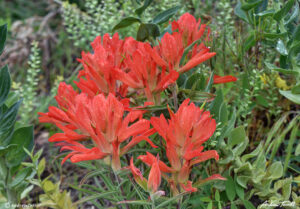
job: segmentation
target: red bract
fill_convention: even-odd
[[[161,173],[159,165],[159,157],[157,156],[158,157],[154,157],[154,161],[151,164],[151,169],[148,178],[148,180],[144,178],[140,170],[134,166],[133,162],[133,158],[131,158],[130,165],[129,167],[133,175],[135,180],[144,190],[149,192],[153,194],[153,193],[157,192],[158,189],[161,183]]]
[[[125,113],[125,109],[122,103],[116,99],[115,95],[109,94],[106,99],[103,94],[90,98],[85,94],[82,93],[75,96],[73,108],[64,110],[65,114],[63,118],[59,119],[54,118],[49,113],[43,114],[42,112],[41,120],[44,122],[51,122],[56,124],[64,133],[58,133],[49,138],[49,141],[56,142],[66,142],[61,145],[63,150],[73,150],[71,154],[67,155],[63,162],[67,159],[71,157],[71,162],[77,162],[85,160],[100,159],[106,156],[110,156],[112,168],[116,170],[120,169],[120,156],[124,154],[132,147],[141,141],[146,140],[153,147],[157,147],[147,138],[154,133],[150,128],[150,123],[148,120],[142,119],[143,111],[131,111],[124,117]],[[93,143],[94,148],[90,149],[84,147],[80,144],[74,141],[82,140],[91,138]],[[128,139],[132,139],[122,147],[120,145]],[[77,130],[82,133],[78,135]],[[48,120],[44,120],[46,116]]]
[[[191,55],[188,60],[185,64],[180,63],[183,57],[185,48],[182,42],[183,41],[182,34],[177,32],[173,32],[172,34],[167,33],[163,36],[159,45],[153,49],[147,46],[148,53],[149,52],[156,63],[162,67],[173,69],[180,73],[183,73],[193,68],[198,65],[216,55],[216,53],[212,52],[209,52],[209,48],[205,47],[203,43],[198,46],[196,44]]]
[[[160,163],[160,171],[173,173],[171,179],[168,179],[174,194],[181,192],[177,190],[178,184],[186,191],[195,191],[197,190],[190,185],[192,185],[188,180],[192,166],[196,164],[207,160],[213,158],[218,161],[219,157],[218,154],[215,150],[203,151],[204,147],[201,145],[212,136],[216,128],[216,121],[210,117],[210,112],[204,111],[198,107],[195,106],[194,103],[189,104],[189,99],[186,99],[182,104],[176,113],[174,113],[169,109],[170,116],[171,118],[167,121],[162,113],[160,117],[151,117],[151,123],[156,131],[162,136],[166,143],[166,154],[172,168],[165,169]],[[147,164],[153,164],[153,158],[150,153],[146,155],[138,157]]]
[[[205,24],[201,24],[201,19],[198,19],[198,21],[196,21],[195,17],[188,13],[185,13],[180,17],[178,21],[173,21],[172,24],[172,31],[178,31],[182,36],[182,40],[184,47],[186,47],[190,45],[195,41],[201,39],[204,33],[207,28],[207,32],[206,40],[207,39],[209,38],[210,30]]]
[[[75,82],[80,89],[90,95],[96,95],[103,92],[106,96],[109,93],[116,95],[116,93],[122,96],[122,97],[126,96],[127,90],[127,86],[121,85],[121,83],[116,81],[115,73],[114,69],[119,69],[126,70],[127,68],[126,63],[124,59],[127,55],[132,53],[136,50],[137,42],[133,38],[129,37],[124,40],[120,40],[117,32],[112,38],[107,34],[103,35],[103,40],[101,36],[96,37],[92,44],[91,43],[94,53],[89,53],[82,52],[82,59],[79,59],[85,69],[81,71],[78,76],[80,78],[79,82]]]
[[[151,48],[150,44],[139,44],[138,48],[132,55],[127,57],[126,61],[127,65],[130,70],[129,72],[125,72],[121,70],[116,70],[116,75],[117,79],[121,81],[125,84],[135,89],[139,90],[139,89],[143,91],[145,96],[147,97],[147,101],[152,102],[158,104],[160,103],[160,93],[165,89],[172,83],[176,81],[179,75],[178,72],[171,69],[167,72],[165,67],[159,68],[145,48]]]
[[[237,78],[233,76],[229,75],[230,76],[224,76],[214,75],[213,82],[215,84],[219,84],[224,83],[233,82],[237,81]]]

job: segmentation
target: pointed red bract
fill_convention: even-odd
[[[233,82],[237,81],[237,78],[233,76],[230,75],[226,76],[222,76],[214,75],[213,82],[215,84],[219,84],[224,83]]]

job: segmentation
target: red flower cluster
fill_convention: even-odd
[[[155,194],[159,186],[162,176],[168,180],[174,194],[178,193],[182,189],[190,192],[197,191],[192,186],[192,182],[188,180],[193,165],[212,158],[218,160],[218,155],[216,151],[203,151],[203,143],[211,137],[215,130],[216,126],[215,120],[211,119],[210,113],[197,107],[192,103],[186,99],[175,114],[169,109],[170,117],[169,121],[162,115],[158,118],[152,117],[150,121],[143,118],[145,111],[132,108],[129,104],[132,93],[148,99],[146,104],[161,104],[160,95],[168,86],[176,81],[180,74],[189,70],[215,55],[203,43],[197,44],[200,39],[209,40],[209,28],[205,38],[202,37],[206,30],[206,25],[200,25],[192,15],[185,13],[179,20],[172,23],[172,34],[166,33],[157,46],[152,46],[148,43],[139,42],[130,37],[123,40],[119,38],[118,34],[114,34],[112,38],[107,34],[102,37],[97,37],[92,43],[93,53],[82,53],[82,59],[78,60],[82,63],[83,67],[78,76],[79,81],[75,82],[81,92],[75,91],[71,86],[64,83],[60,84],[56,98],[59,107],[49,107],[49,113],[40,113],[40,122],[47,123],[52,123],[62,130],[62,133],[57,133],[49,138],[49,142],[57,142],[61,149],[72,151],[63,159],[62,164],[68,159],[74,162],[107,158],[113,169],[118,171],[121,167],[120,158],[132,147],[143,140],[147,141],[152,147],[156,147],[148,137],[157,132],[165,141],[166,156],[170,163],[170,167],[151,154],[138,156],[141,160],[151,167],[148,180],[143,177],[141,173],[134,165],[131,158],[130,168],[135,179],[142,187]],[[224,77],[214,76],[215,83],[221,83],[235,81],[234,76]],[[223,179],[219,176],[214,176],[209,179]],[[184,53],[188,47],[192,49],[188,53]]]

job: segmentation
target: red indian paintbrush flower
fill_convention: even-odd
[[[130,165],[129,167],[132,173],[135,180],[144,190],[149,192],[153,194],[158,191],[158,189],[161,183],[161,173],[159,165],[159,156],[155,157],[152,163],[151,164],[151,169],[149,173],[148,180],[145,178],[143,176],[140,170],[134,166],[133,162],[133,158],[131,158]]]
[[[107,33],[103,37],[99,36],[91,43],[94,53],[89,53],[82,52],[82,59],[78,59],[83,64],[84,70],[80,71],[78,77],[80,78],[79,82],[74,81],[80,89],[85,92],[91,96],[96,95],[100,93],[107,95],[111,93],[115,95],[117,93],[123,97],[126,96],[127,90],[127,86],[117,82],[115,75],[115,69],[127,70],[128,68],[124,59],[127,55],[131,55],[136,49],[138,42],[131,37],[129,37],[124,40],[119,39],[117,32],[111,39]]]
[[[114,170],[117,170],[121,168],[120,161],[120,157],[124,154],[132,147],[141,141],[146,140],[152,147],[156,147],[149,139],[148,137],[153,134],[153,129],[150,129],[150,123],[148,120],[142,119],[143,113],[142,111],[129,111],[124,118],[126,108],[124,106],[113,94],[109,94],[106,99],[104,95],[100,94],[91,98],[83,93],[75,95],[75,98],[71,97],[73,104],[72,106],[65,105],[63,110],[56,108],[55,111],[59,112],[60,115],[55,115],[51,112],[47,113],[41,113],[40,121],[45,122],[50,122],[56,124],[64,133],[57,133],[50,137],[48,141],[55,142],[64,142],[57,145],[62,146],[62,150],[71,150],[72,152],[66,156],[63,162],[70,157],[71,162],[77,162],[85,160],[100,159],[109,156],[111,160],[111,165]],[[90,149],[85,147],[77,141],[81,140],[86,140],[91,138],[94,148]],[[69,105],[70,101],[66,98],[65,103]],[[121,147],[122,143],[126,145]],[[128,143],[124,143],[122,142],[128,141]]]
[[[195,18],[195,17],[188,13],[185,13],[180,17],[178,21],[173,21],[172,24],[172,31],[178,31],[182,36],[184,48],[190,45],[195,41],[201,39],[207,28],[207,33],[206,38],[208,41],[210,33],[210,29],[205,24],[201,24],[201,19],[199,18],[197,22]]]
[[[203,27],[198,34],[194,36],[193,34],[188,34],[190,31],[185,32],[184,30],[179,30],[179,32],[174,32],[171,34],[167,32],[162,38],[160,44],[152,49],[151,47],[147,47],[148,51],[156,62],[162,67],[170,67],[174,69],[180,73],[183,73],[189,70],[207,60],[214,56],[217,54],[213,52],[209,52],[209,48],[205,47],[203,43],[199,45],[195,44],[192,51],[189,55],[185,55],[188,57],[188,61],[184,64],[180,63],[183,56],[185,48],[188,46],[186,36],[191,36],[191,40],[195,41],[201,37],[203,33],[202,34]],[[195,27],[199,27],[196,24]],[[193,30],[197,30],[196,28]]]
[[[180,186],[183,190],[191,192],[196,191],[196,188],[192,188],[192,184],[188,179],[193,165],[207,160],[213,158],[218,161],[219,157],[218,154],[215,150],[203,151],[204,147],[201,145],[212,136],[216,128],[216,124],[215,120],[211,118],[210,113],[211,112],[205,111],[194,105],[194,103],[189,104],[189,99],[186,99],[182,104],[176,113],[174,113],[169,109],[170,116],[171,118],[167,121],[162,113],[160,117],[151,117],[151,123],[158,134],[162,136],[166,143],[166,155],[170,163],[171,167],[166,166],[161,160],[158,165],[160,169],[163,173],[172,173],[172,178],[167,178],[170,184],[174,194],[181,192],[176,189]],[[144,155],[137,157],[148,165],[153,165],[155,157],[152,154],[148,153]],[[214,179],[225,179],[218,175]]]
[[[139,43],[137,50],[131,56],[127,56],[126,61],[127,65],[130,70],[129,72],[125,72],[121,70],[117,70],[115,74],[117,79],[121,81],[128,86],[137,90],[143,90],[144,94],[147,98],[147,101],[152,102],[156,104],[160,102],[160,93],[165,89],[172,83],[176,81],[179,75],[176,71],[171,69],[167,72],[165,66],[160,69],[151,57],[146,48],[151,48],[150,44]]]

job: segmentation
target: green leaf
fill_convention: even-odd
[[[3,24],[5,25],[1,25],[0,28],[0,55],[1,55],[4,49],[5,44],[6,40],[7,32],[7,24]]]
[[[229,176],[225,178],[227,178],[227,179],[225,183],[226,193],[227,196],[230,201],[233,201],[235,198],[236,194],[235,183],[232,178],[233,177]]]
[[[0,71],[0,105],[1,107],[4,103],[9,93],[10,88],[11,84],[11,80],[10,75],[8,68],[8,67],[6,64]]]
[[[287,34],[286,32],[282,33],[262,33],[262,37],[269,39],[270,39],[285,38]]]
[[[235,187],[237,196],[242,200],[244,200],[245,192],[244,194],[244,190],[236,181],[235,183]]]
[[[231,209],[237,209],[236,205],[233,203],[231,203]]]
[[[255,207],[250,201],[244,200],[243,202],[246,209],[255,209]]]
[[[220,89],[216,92],[216,96],[210,106],[209,109],[212,115],[214,115],[214,118],[217,119],[218,119],[218,123],[219,122],[219,118],[216,117],[218,117],[220,112],[221,106],[223,103],[223,94],[222,89]]]
[[[234,10],[234,13],[239,17],[246,22],[249,22],[246,12],[243,10],[242,10],[241,6],[242,8],[242,4],[240,0],[238,0],[237,4]]]
[[[176,6],[159,13],[155,18],[154,16],[153,23],[158,24],[164,23],[164,22],[168,21],[171,17],[177,13],[177,11],[182,7],[178,6]]]
[[[152,36],[154,38],[158,37],[160,34],[159,28],[158,25],[150,23],[146,23],[148,24],[141,24],[138,30],[137,35],[137,40],[140,41],[144,41],[150,37]]]
[[[281,94],[287,98],[288,99],[297,104],[300,104],[300,94],[294,94],[290,91],[287,91],[279,90],[280,94]]]
[[[24,150],[23,148],[24,146],[27,150],[31,150],[33,146],[33,126],[31,125],[32,126],[22,127],[16,130],[15,131],[13,135],[10,143],[18,145],[18,147],[11,151],[12,152],[7,153],[6,158],[7,165],[10,167],[13,167],[21,164],[21,163],[27,155]]]
[[[216,190],[215,195],[215,199],[216,201],[220,201],[220,195],[218,190]]]
[[[9,185],[10,188],[17,186],[30,174],[32,169],[30,168],[23,168],[23,169],[19,171],[15,177],[14,177],[12,181]]]
[[[275,10],[273,9],[269,10],[266,10],[262,12],[261,12],[253,15],[260,17],[272,16],[275,12]]]
[[[46,163],[45,158],[44,158],[39,162],[38,166],[37,175],[40,176],[41,176],[41,175],[44,171]]]
[[[296,4],[293,8],[294,8],[293,12],[292,12],[290,16],[289,14],[289,19],[286,21],[284,21],[284,25],[286,26],[291,23],[298,18],[299,14],[299,5],[297,1]]]
[[[237,144],[239,144],[245,141],[246,137],[246,133],[244,127],[242,126],[240,126],[238,127],[233,130],[232,131],[229,138],[228,144],[232,147]]]
[[[210,201],[207,207],[207,209],[212,209],[213,208],[213,204],[212,201]]]
[[[255,35],[253,31],[252,31],[245,41],[245,43],[243,45],[243,51],[245,52],[249,50],[250,48],[254,46],[256,42],[255,37]]]
[[[0,108],[0,146],[7,146],[10,142],[11,138],[13,134],[14,127],[18,111],[21,101],[19,101],[9,108],[4,108],[5,105],[1,107]]]
[[[268,168],[267,173],[269,179],[277,179],[283,176],[283,167],[281,162],[279,161],[272,163],[272,165]]]
[[[263,0],[255,0],[255,1],[247,3],[242,4],[241,8],[246,11],[247,11],[254,8],[261,3],[262,3]]]
[[[299,156],[300,154],[300,144],[298,144],[295,150],[295,156]]]
[[[142,6],[135,10],[135,13],[140,16],[144,11],[152,2],[154,0],[144,0],[144,4]]]
[[[292,36],[293,42],[294,43],[300,41],[300,23],[296,28],[293,33],[293,38]]]
[[[279,39],[276,46],[276,49],[281,55],[286,56],[288,55],[288,52],[282,40],[280,39]]]
[[[221,125],[225,125],[227,123],[228,119],[228,113],[226,104],[223,102],[220,108],[219,115],[219,121],[223,124]]]
[[[284,16],[285,18],[285,14],[286,16],[294,4],[295,2],[295,0],[289,0],[288,2],[284,4],[282,8],[274,14],[273,18],[277,21],[279,22]]]
[[[113,31],[123,28],[127,27],[135,23],[140,22],[141,24],[141,20],[139,18],[133,17],[127,17],[123,19],[117,24],[113,27]]]
[[[276,71],[281,73],[286,74],[298,75],[298,71],[286,69],[281,68],[274,65],[270,63],[266,62],[265,63],[265,64],[268,69]]]
[[[300,94],[300,82],[294,86],[291,90],[291,93],[294,94]]]

